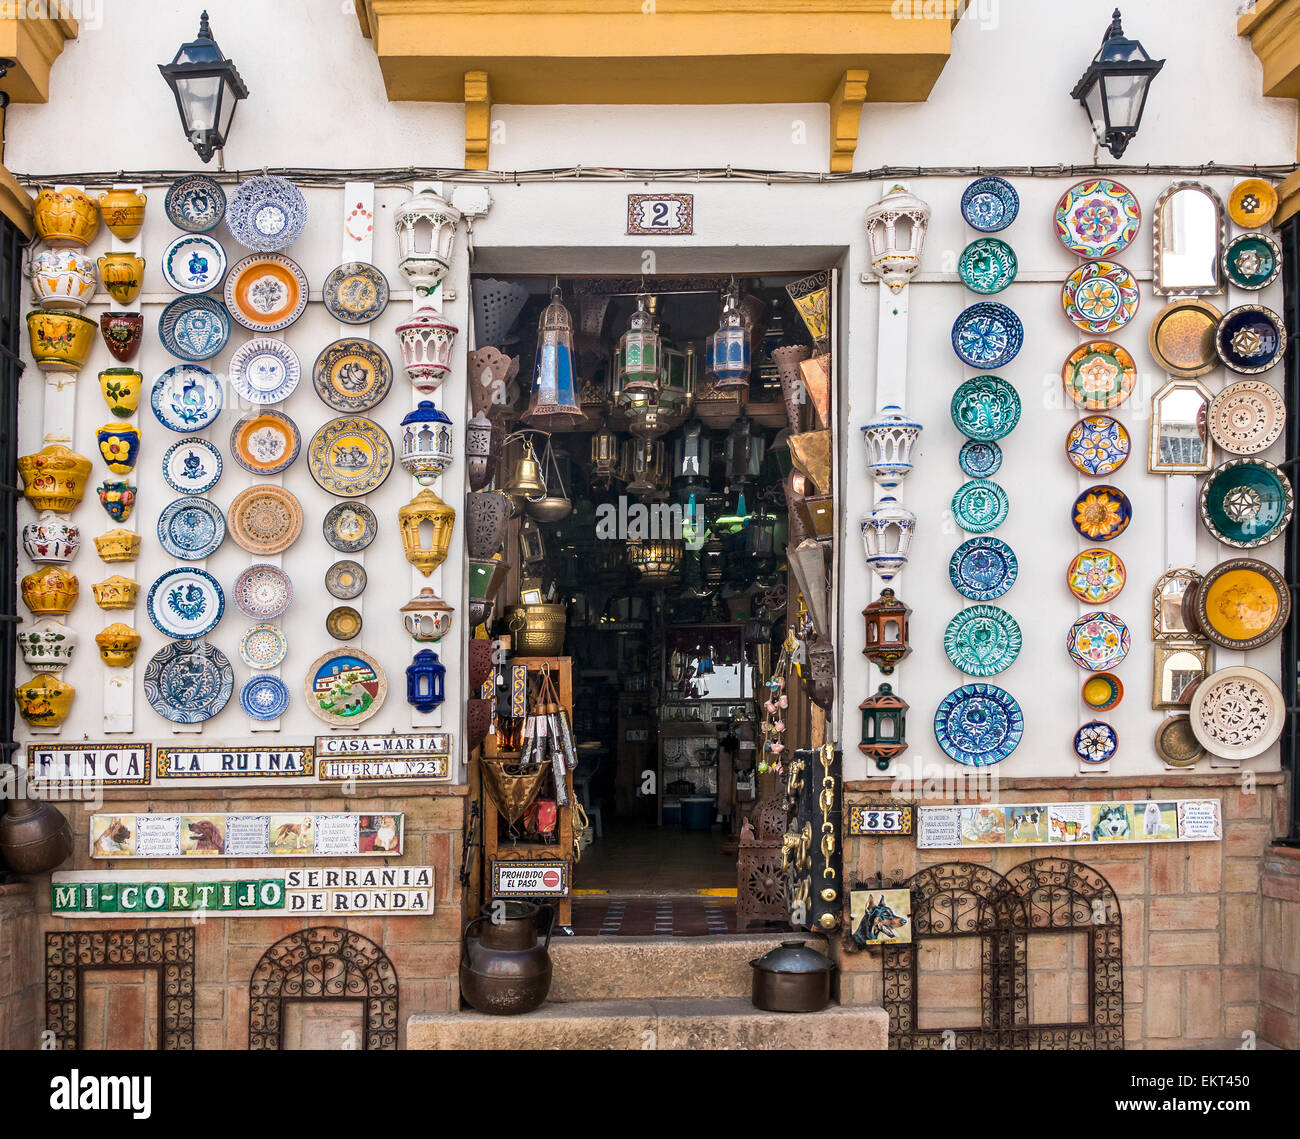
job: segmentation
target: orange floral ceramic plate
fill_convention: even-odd
[[[1076,498],[1072,512],[1073,525],[1077,532],[1093,541],[1108,541],[1117,537],[1127,529],[1132,517],[1131,504],[1126,495],[1116,487],[1108,485],[1098,485],[1083,492]]]
[[[1094,340],[1081,345],[1069,355],[1062,368],[1063,383],[1067,393],[1076,405],[1092,410],[1104,410],[1116,407],[1129,397],[1136,381],[1136,364],[1130,353],[1117,343],[1105,340]]]
[[[308,280],[302,270],[292,259],[279,254],[253,254],[241,260],[230,271],[226,280],[224,295],[226,307],[235,320],[252,331],[267,332],[278,331],[291,325],[306,308],[309,292]]]

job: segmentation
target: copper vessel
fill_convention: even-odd
[[[530,902],[497,900],[484,905],[479,916],[470,920],[464,929],[459,977],[462,996],[475,1010],[492,1015],[515,1015],[529,1012],[542,1005],[549,991],[552,975],[549,944],[555,921],[554,908],[548,905],[538,906]],[[544,941],[538,940],[538,917],[544,908],[548,913],[547,929]],[[474,926],[480,926],[479,937],[471,937]]]
[[[0,857],[9,869],[18,874],[31,875],[49,872],[61,864],[73,853],[73,839],[68,822],[54,806],[32,799],[11,799],[0,822]]]
[[[753,968],[751,998],[754,1006],[765,1011],[788,1012],[817,1012],[825,1008],[830,1001],[831,979],[836,967],[828,957],[809,947],[801,940],[789,940],[749,963]]]

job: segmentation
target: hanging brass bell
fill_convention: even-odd
[[[523,443],[523,450],[503,490],[514,501],[516,514],[522,509],[525,501],[544,496],[547,489],[531,440],[524,438]]]

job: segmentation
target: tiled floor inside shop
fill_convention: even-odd
[[[602,895],[574,897],[572,925],[577,936],[660,936],[683,937],[736,933],[735,899],[731,897],[691,896],[633,896]]]

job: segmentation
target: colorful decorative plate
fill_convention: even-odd
[[[1198,584],[1190,588],[1185,596],[1191,607],[1194,626],[1208,639],[1221,647],[1237,651],[1245,651],[1263,646],[1278,636],[1286,625],[1291,611],[1289,592],[1284,578],[1276,569],[1257,559],[1239,558],[1223,562],[1209,570]]]
[[[1136,197],[1125,186],[1107,179],[1090,179],[1078,183],[1065,191],[1057,205],[1055,213],[1055,226],[1058,237],[1066,249],[1084,258],[1093,259],[1112,257],[1130,244],[1140,228],[1141,212]]]
[[[1018,575],[1018,561],[1010,546],[998,538],[976,537],[963,542],[952,555],[949,567],[950,580],[957,591],[969,600],[990,601],[1002,596],[1013,586]]]
[[[1073,558],[1067,570],[1067,585],[1073,595],[1081,601],[1090,604],[1102,604],[1113,600],[1122,590],[1126,581],[1126,567],[1117,554],[1102,548],[1093,548],[1082,551]]]
[[[1018,260],[1011,246],[1002,240],[994,238],[980,238],[967,245],[960,256],[957,265],[958,276],[971,291],[985,295],[992,295],[1002,291],[1014,281],[1018,271]]]
[[[273,332],[289,327],[305,310],[309,297],[309,285],[305,273],[292,259],[280,254],[265,254],[246,257],[234,265],[227,278],[224,293],[225,306],[237,322],[256,332]]]
[[[226,346],[231,332],[230,316],[220,302],[208,295],[180,297],[168,304],[161,313],[158,328],[161,341],[169,353],[182,359],[196,362],[208,359],[218,354]]]
[[[1282,732],[1286,715],[1285,701],[1277,685],[1264,673],[1249,667],[1233,666],[1215,671],[1199,684],[1193,694],[1189,713],[1191,728],[1198,742],[1211,754],[1230,759],[1245,760],[1260,754],[1275,743]]]
[[[215,421],[223,406],[222,386],[217,376],[207,369],[192,365],[176,365],[162,373],[155,382],[151,391],[150,404],[154,415],[162,425],[173,431],[183,433],[199,431]]]
[[[1181,378],[1194,378],[1213,370],[1219,363],[1215,346],[1215,334],[1222,315],[1218,309],[1203,300],[1185,299],[1172,302],[1159,312],[1153,320],[1148,333],[1149,347],[1158,364],[1171,375]]]
[[[975,534],[987,533],[1003,523],[1009,512],[1009,499],[1006,491],[992,480],[976,479],[963,484],[954,494],[951,503],[953,519],[962,529]]]
[[[377,534],[377,519],[373,511],[365,504],[347,502],[335,504],[327,513],[322,527],[325,540],[333,549],[347,553],[359,552],[369,546]]]
[[[1276,190],[1272,184],[1262,178],[1250,178],[1238,183],[1229,194],[1227,205],[1229,215],[1236,224],[1247,229],[1255,229],[1267,224],[1273,217],[1277,209],[1279,200]]]
[[[1139,294],[1137,282],[1125,267],[1115,262],[1101,260],[1084,262],[1067,277],[1062,290],[1062,306],[1066,316],[1082,331],[1091,335],[1107,335],[1128,324],[1138,310]]]
[[[363,592],[367,583],[367,576],[364,568],[359,562],[352,560],[341,560],[332,564],[328,569],[325,576],[325,585],[331,596],[341,600],[352,600]]]
[[[1021,400],[1015,388],[1005,380],[993,375],[982,375],[964,381],[955,391],[950,404],[950,414],[955,425],[969,439],[991,443],[1005,437],[1014,429],[1021,415]]]
[[[1218,356],[1228,368],[1241,374],[1251,375],[1263,372],[1273,367],[1281,360],[1285,350],[1287,338],[1281,318],[1270,309],[1259,305],[1243,305],[1227,312],[1220,322],[1215,335],[1215,346]]]
[[[180,440],[170,445],[163,456],[162,469],[163,476],[168,485],[183,494],[198,494],[211,489],[220,478],[223,470],[223,461],[219,449],[206,439],[193,438]]]
[[[157,528],[158,538],[165,551],[177,559],[191,561],[201,560],[216,551],[224,541],[226,530],[225,520],[219,508],[207,498],[185,497],[173,501],[164,508],[159,517]]]
[[[331,610],[326,619],[326,628],[330,635],[338,640],[345,641],[353,639],[359,634],[362,628],[362,618],[358,610],[350,606],[339,606]]]
[[[187,294],[205,293],[219,285],[225,273],[227,263],[224,249],[214,238],[193,233],[180,235],[169,244],[163,254],[162,269],[165,280],[176,291]]]
[[[1254,291],[1262,289],[1273,282],[1281,271],[1282,255],[1280,247],[1267,235],[1256,233],[1246,233],[1238,236],[1227,243],[1222,255],[1222,267],[1230,282],[1243,290]]]
[[[191,638],[201,636],[215,628],[224,613],[224,595],[220,585],[212,575],[197,567],[181,567],[163,573],[155,580],[148,593],[146,606],[151,622],[165,635],[175,638]]]
[[[186,724],[203,722],[217,715],[227,704],[233,692],[234,676],[230,661],[220,649],[204,641],[181,638],[166,645],[151,658],[144,672],[144,694],[152,709],[169,722]]]
[[[371,420],[360,417],[339,417],[327,423],[316,432],[309,445],[308,460],[313,479],[324,489],[341,497],[357,497],[374,491],[386,480],[393,466],[393,449],[391,440],[383,428]]]
[[[997,606],[980,604],[962,610],[952,618],[945,631],[944,648],[951,663],[963,672],[976,677],[986,677],[1003,671],[1013,663],[1021,650],[1023,639],[1019,625],[1009,612]]]
[[[970,367],[995,369],[1005,366],[1018,354],[1023,343],[1023,326],[1018,316],[1007,306],[998,302],[979,302],[960,313],[953,325],[951,339],[954,350],[958,357]]]
[[[960,687],[947,695],[937,709],[934,722],[935,739],[950,758],[966,766],[990,766],[1007,758],[1017,747],[1023,735],[1024,720],[1018,701],[1002,688],[986,683],[975,683]]]
[[[1084,615],[1074,622],[1067,636],[1067,649],[1071,658],[1080,668],[1091,671],[1106,671],[1121,663],[1126,658],[1131,646],[1131,637],[1128,627],[1118,615],[1104,611],[1094,611]]]
[[[1205,750],[1198,740],[1192,728],[1190,715],[1181,713],[1165,718],[1157,728],[1154,741],[1155,750],[1163,762],[1173,767],[1191,767],[1204,756]]]
[[[292,601],[293,593],[292,581],[286,572],[278,566],[266,563],[258,563],[248,567],[237,577],[233,589],[233,597],[238,608],[247,616],[257,621],[265,622],[280,616],[287,610]]]
[[[1075,530],[1083,536],[1095,541],[1110,541],[1124,532],[1132,519],[1132,510],[1130,502],[1126,495],[1114,486],[1104,484],[1088,488],[1076,498],[1072,510],[1072,520]]]
[[[267,555],[279,553],[291,546],[301,533],[303,517],[299,500],[289,491],[276,485],[252,486],[243,491],[232,501],[228,513],[228,526],[236,542],[244,549],[254,554]]]
[[[1081,473],[1090,477],[1098,477],[1114,473],[1128,460],[1131,450],[1131,440],[1127,430],[1117,419],[1104,415],[1093,415],[1084,418],[1074,425],[1067,436],[1066,453],[1072,465]]]
[[[244,343],[232,354],[229,369],[229,378],[237,393],[250,403],[260,405],[270,405],[282,402],[296,389],[301,377],[301,367],[297,354],[281,339],[270,337],[256,337]]]
[[[307,206],[301,191],[291,182],[279,176],[261,175],[243,181],[228,202],[226,214],[227,227],[236,240],[249,249],[261,252],[272,252],[284,249],[300,236],[306,222]]]
[[[1263,460],[1251,458],[1239,458],[1225,463],[1211,472],[1202,485],[1200,500],[1200,516],[1207,530],[1221,543],[1239,548],[1253,548],[1269,543],[1281,535],[1292,517],[1294,499],[1291,483],[1279,468]]]
[[[1208,414],[1209,431],[1214,441],[1226,451],[1239,455],[1253,455],[1267,449],[1280,437],[1286,421],[1286,407],[1281,395],[1272,385],[1260,380],[1242,380],[1225,387],[1212,401]]]
[[[246,470],[258,475],[273,475],[287,470],[298,457],[300,449],[300,436],[298,428],[290,417],[271,408],[242,417],[233,427],[230,438],[230,448],[235,461]]]
[[[1076,405],[1092,410],[1105,410],[1113,408],[1124,402],[1131,394],[1137,378],[1136,365],[1131,355],[1121,346],[1111,341],[1095,340],[1079,346],[1067,358],[1062,369],[1063,384],[1066,392]]]
[[[242,634],[239,646],[240,657],[249,667],[259,669],[272,669],[283,661],[287,653],[287,640],[281,629],[276,625],[267,623],[260,623],[250,627]]]
[[[1095,765],[1107,763],[1115,756],[1118,748],[1118,735],[1112,726],[1102,721],[1093,721],[1083,724],[1074,735],[1073,745],[1075,753],[1082,762]]]
[[[370,323],[382,314],[389,302],[389,284],[383,273],[374,265],[362,262],[347,262],[334,269],[325,280],[322,291],[325,308],[334,318],[342,323],[360,325]]]
[[[214,179],[206,175],[197,174],[180,178],[169,187],[164,200],[164,208],[169,220],[178,228],[193,233],[207,232],[219,224],[226,212],[226,197],[221,185]]]
[[[1003,458],[1001,449],[996,442],[968,438],[959,450],[958,457],[959,466],[964,473],[973,478],[988,478],[1000,469]]]
[[[313,385],[321,400],[334,409],[347,412],[362,412],[377,406],[387,395],[392,383],[392,365],[384,351],[372,342],[357,338],[344,338],[326,346],[317,357],[313,370]]]
[[[241,691],[240,702],[243,709],[250,718],[260,721],[268,721],[276,719],[288,708],[289,692],[287,687],[279,677],[271,675],[259,675],[251,678],[246,682]]]
[[[963,193],[960,203],[961,212],[968,225],[979,232],[989,233],[1001,231],[1011,225],[1018,213],[1019,201],[1018,195],[1011,183],[999,177],[990,176],[978,178],[970,183]]]
[[[345,725],[359,724],[370,718],[381,708],[387,693],[387,679],[379,662],[358,648],[349,651],[333,650],[319,657],[307,670],[304,689],[308,706],[314,714],[327,723]]]
[[[1123,684],[1117,676],[1108,672],[1099,672],[1089,676],[1082,685],[1081,694],[1084,704],[1092,710],[1098,712],[1109,711],[1118,705],[1123,697]]]

